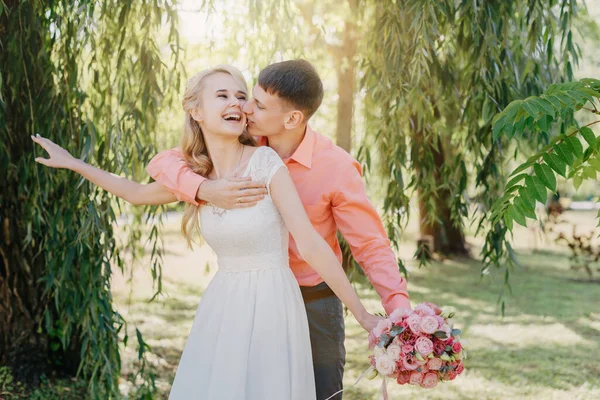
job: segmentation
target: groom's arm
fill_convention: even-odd
[[[180,149],[174,148],[159,153],[151,160],[146,169],[150,176],[176,196],[178,200],[197,205],[203,202],[209,202],[224,209],[251,207],[257,204],[267,193],[265,184],[261,182],[254,182],[247,178],[237,178],[214,180],[209,180],[196,173],[188,166]]]
[[[200,185],[207,179],[197,174],[186,164],[182,151],[176,147],[172,149],[163,151],[153,157],[146,168],[147,173],[155,180],[176,196],[178,200],[196,205],[200,203],[196,200]]]
[[[352,165],[344,165],[334,194],[332,198],[332,212],[338,228],[350,246],[353,256],[361,266],[380,297],[384,308],[388,314],[398,307],[411,308],[406,281],[399,272],[396,256],[392,249],[383,225],[377,212],[367,197],[359,163],[352,159]]]

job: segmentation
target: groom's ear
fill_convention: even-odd
[[[302,111],[298,110],[293,110],[288,114],[285,122],[284,125],[286,129],[293,129],[301,125],[304,120],[304,115]]]

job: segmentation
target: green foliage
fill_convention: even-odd
[[[432,1],[411,0],[399,2],[377,2],[372,11],[372,24],[365,32],[363,83],[366,93],[365,105],[367,116],[365,147],[360,153],[364,160],[374,159],[373,153],[379,153],[379,162],[371,169],[385,179],[387,187],[384,203],[391,239],[397,241],[396,234],[408,218],[410,193],[418,191],[423,219],[432,223],[441,218],[445,210],[449,210],[452,224],[461,227],[470,202],[480,203],[482,212],[479,216],[479,232],[487,223],[486,214],[500,190],[503,174],[504,148],[514,127],[503,124],[521,110],[520,121],[530,127],[533,121],[542,128],[551,123],[546,115],[554,116],[555,105],[543,98],[536,102],[527,100],[524,107],[518,108],[516,104],[507,109],[500,123],[492,131],[492,117],[514,100],[538,94],[549,84],[572,78],[572,66],[579,59],[579,50],[573,42],[572,24],[577,15],[577,3],[572,0],[537,2],[507,1]],[[523,134],[517,139],[526,146],[536,146],[547,138]],[[522,222],[529,207],[518,206],[513,212],[515,219]],[[466,195],[469,184],[473,184],[477,193]],[[500,142],[495,140],[505,128],[507,133]],[[548,172],[544,169],[539,172],[546,178]],[[563,100],[576,103],[576,98]]]
[[[30,135],[38,133],[51,139],[81,158],[103,169],[137,179],[143,176],[141,169],[155,152],[156,118],[163,102],[173,95],[170,89],[179,87],[179,50],[175,6],[170,0],[149,0],[135,3],[107,0],[71,2],[8,2],[0,7],[0,28],[2,45],[0,79],[0,167],[4,175],[0,187],[0,220],[2,227],[0,270],[12,279],[0,281],[0,299],[11,307],[11,312],[0,317],[0,362],[16,366],[15,373],[32,379],[28,371],[62,369],[70,373],[76,372],[88,380],[90,398],[114,398],[118,392],[117,380],[120,374],[119,341],[126,323],[113,307],[110,286],[113,264],[122,269],[132,261],[123,259],[123,246],[118,243],[113,230],[118,212],[129,212],[113,197],[70,172],[51,170],[37,165]],[[144,357],[147,346],[139,336],[140,364],[139,397],[148,397],[153,388],[153,377]],[[150,263],[157,291],[161,290],[161,243],[155,226],[150,235],[152,251]],[[143,213],[139,210],[129,228],[127,248],[134,259],[140,254],[140,225]],[[167,44],[157,42],[158,33],[167,30]],[[158,213],[156,207],[143,210],[149,218]],[[32,354],[40,354],[39,366]]]
[[[82,380],[62,380],[50,381],[42,376],[40,387],[34,388],[29,388],[21,382],[16,382],[9,367],[0,367],[0,395],[3,400],[18,400],[22,399],[35,400],[47,400],[51,399],[70,400],[79,400],[85,397],[86,393],[86,383]]]
[[[597,174],[600,170],[600,141],[590,127],[600,122],[598,119],[582,127],[569,128],[567,133],[558,134],[536,153],[529,158],[512,172],[513,177],[504,188],[504,194],[496,201],[491,209],[490,224],[501,233],[499,237],[488,232],[486,249],[494,248],[494,253],[484,251],[484,261],[487,266],[494,264],[498,265],[506,253],[509,245],[505,238],[506,231],[512,231],[513,222],[526,226],[526,218],[538,220],[535,210],[537,202],[546,203],[548,190],[555,193],[557,185],[557,174],[574,182],[576,189],[586,179],[597,180]],[[554,125],[563,126],[574,124],[573,113],[582,112],[600,115],[597,107],[600,103],[600,79],[583,79],[577,82],[572,82],[550,85],[548,89],[538,96],[532,96],[524,100],[513,101],[493,119],[494,138],[499,139],[503,136],[510,138],[520,138],[526,135],[550,138]]]

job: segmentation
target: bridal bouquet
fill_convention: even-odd
[[[424,388],[432,388],[440,382],[453,380],[465,370],[462,360],[466,358],[466,352],[461,344],[459,336],[462,331],[453,328],[451,319],[455,313],[445,315],[439,307],[432,303],[421,303],[412,310],[406,309],[397,309],[384,319],[378,325],[369,335],[369,347],[374,352],[370,357],[373,373],[372,377],[379,375],[384,376],[384,387],[386,377],[394,379],[401,385],[407,384],[418,385]]]

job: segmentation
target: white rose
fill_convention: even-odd
[[[376,358],[376,368],[379,373],[385,376],[390,375],[395,372],[396,368],[396,363],[394,359],[388,355],[384,354]]]
[[[373,352],[375,356],[376,357],[377,357],[381,356],[385,354],[385,350],[384,348],[379,346],[375,346]]]
[[[401,347],[393,344],[389,346],[388,345],[387,352],[386,350],[387,355],[391,357],[395,360],[399,360],[402,352]]]

